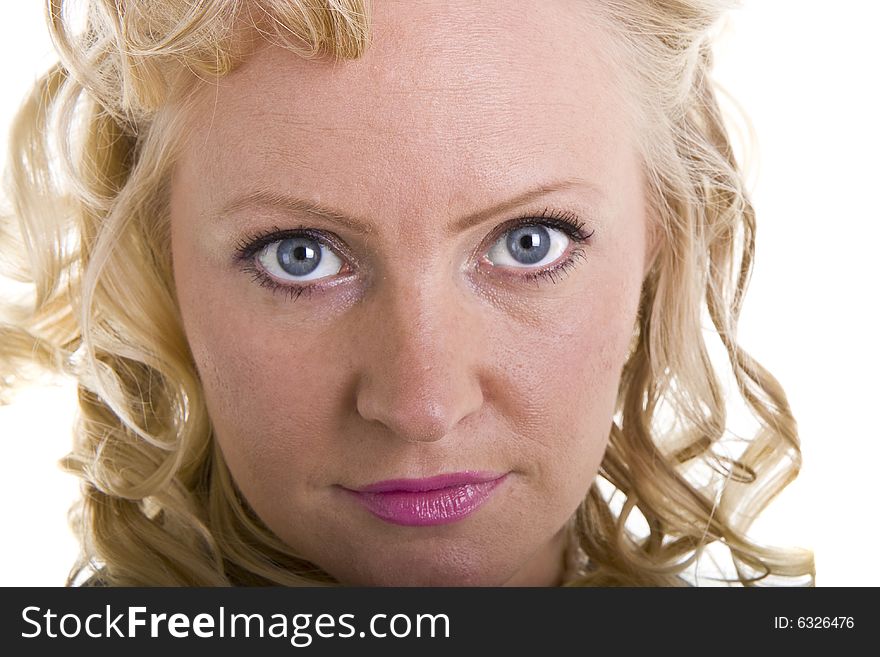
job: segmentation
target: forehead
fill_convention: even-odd
[[[583,2],[560,0],[549,2],[470,1],[432,2],[374,2],[371,45],[363,58],[354,61],[306,60],[279,46],[263,46],[233,73],[202,89],[200,111],[194,116],[189,163],[210,170],[209,180],[224,181],[212,196],[258,188],[303,192],[319,201],[347,200],[355,192],[380,212],[382,203],[394,203],[394,211],[412,213],[434,203],[482,203],[482,196],[496,199],[542,182],[580,175],[601,185],[603,176],[613,179],[622,148],[630,143],[610,64],[607,35],[594,26]]]

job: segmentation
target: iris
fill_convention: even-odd
[[[321,248],[318,242],[312,239],[301,237],[282,240],[277,247],[277,260],[286,273],[296,276],[305,276],[316,269],[321,260]]]
[[[508,234],[507,241],[507,247],[512,256],[523,264],[533,264],[545,258],[550,249],[550,239],[548,231],[541,225],[532,225],[515,229]]]

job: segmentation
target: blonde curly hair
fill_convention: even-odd
[[[99,571],[100,583],[116,585],[334,584],[334,577],[297,556],[262,524],[239,495],[216,444],[177,305],[170,258],[167,186],[187,96],[200,80],[228,74],[261,39],[283,45],[303,57],[360,58],[368,48],[371,32],[369,0],[237,0],[129,2],[90,0],[81,31],[65,0],[48,0],[46,15],[61,61],[38,81],[14,122],[6,184],[13,212],[0,222],[0,245],[7,276],[33,287],[30,301],[0,307],[0,395],[9,396],[35,366],[77,378],[79,405],[74,447],[64,464],[84,482],[73,519],[84,549],[69,582]],[[598,477],[572,521],[572,539],[590,565],[569,571],[568,585],[680,585],[709,545],[727,548],[735,568],[733,582],[814,584],[815,569],[811,552],[758,545],[745,535],[752,521],[798,473],[801,459],[796,424],[780,383],[737,344],[736,329],[755,250],[755,215],[729,141],[710,76],[712,31],[733,2],[726,0],[594,0],[589,13],[614,36],[618,69],[640,127],[642,161],[662,246],[644,282],[630,356],[623,368],[610,440]],[[738,391],[759,423],[750,438],[730,437],[723,389],[708,353],[701,320],[705,309],[726,351]]]

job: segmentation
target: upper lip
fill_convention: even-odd
[[[380,481],[359,488],[351,489],[357,492],[368,493],[380,493],[396,491],[409,492],[417,492],[428,491],[470,484],[482,483],[499,479],[505,473],[489,472],[463,471],[465,472],[447,473],[425,478],[394,479]]]

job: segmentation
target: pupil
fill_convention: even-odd
[[[307,256],[307,251],[306,247],[299,246],[294,249],[294,257],[299,260],[304,260]]]

